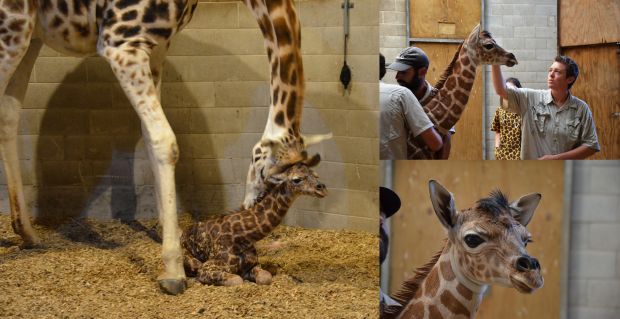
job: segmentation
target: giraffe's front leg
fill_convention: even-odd
[[[109,62],[122,87],[141,120],[143,136],[149,155],[151,165],[155,180],[156,203],[159,214],[160,222],[163,226],[163,233],[162,256],[164,264],[164,273],[158,277],[159,286],[164,292],[175,295],[183,292],[186,287],[180,239],[181,232],[178,227],[174,170],[179,154],[176,138],[166,118],[160,103],[151,71],[149,50],[143,49],[139,46],[131,46],[126,43],[116,47],[111,44],[104,44],[101,48],[99,53]]]
[[[235,267],[231,267],[224,262],[221,262],[217,260],[207,260],[198,271],[197,280],[204,284],[209,284],[223,286],[232,286],[241,285],[243,282],[243,278],[233,272]]]
[[[272,280],[272,274],[266,270],[262,269],[258,263],[258,258],[257,253],[255,247],[251,247],[251,248],[247,250],[242,259],[246,269],[250,269],[247,275],[247,279],[256,283],[260,285],[267,285],[271,284]]]

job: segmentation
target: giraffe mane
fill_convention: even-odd
[[[392,318],[396,318],[400,313],[413,298],[419,289],[422,283],[436,264],[446,247],[447,239],[445,239],[443,247],[432,256],[429,262],[420,267],[416,268],[414,271],[414,276],[404,281],[401,285],[400,289],[393,295],[391,297],[401,305],[399,306],[390,306],[386,307],[384,312],[380,317],[387,319]]]
[[[446,68],[444,72],[441,76],[439,80],[434,87],[435,87],[436,90],[440,90],[444,85],[448,77],[452,74],[454,66],[455,65],[463,45],[463,43],[461,43],[452,60],[448,67]]]
[[[488,197],[478,200],[476,204],[476,209],[486,212],[495,216],[498,216],[505,212],[510,211],[510,204],[508,200],[506,195],[497,188],[490,193]]]

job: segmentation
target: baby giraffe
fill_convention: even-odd
[[[500,191],[493,191],[489,197],[480,199],[474,208],[457,212],[453,195],[437,182],[430,180],[429,185],[431,201],[437,217],[448,232],[448,238],[444,248],[433,257],[431,261],[421,268],[417,269],[414,277],[404,282],[400,290],[393,297],[401,306],[390,306],[381,314],[381,318],[408,318],[431,319],[456,318],[457,319],[474,318],[488,285],[497,284],[514,288],[522,293],[531,293],[543,285],[540,264],[536,258],[529,256],[525,248],[531,240],[531,235],[525,228],[530,221],[542,195],[536,193],[528,194],[510,203]]]
[[[320,198],[326,196],[327,192],[325,185],[318,180],[318,175],[309,168],[319,164],[320,158],[318,154],[308,159],[306,153],[304,151],[297,160],[276,166],[271,169],[266,180],[268,188],[255,204],[249,208],[194,224],[184,231],[181,240],[184,253],[184,265],[186,273],[190,276],[196,276],[198,281],[207,284],[230,286],[241,284],[245,278],[260,284],[271,284],[272,274],[262,269],[258,263],[258,257],[254,244],[269,234],[273,229],[279,225],[294,201],[299,195],[308,195]]]

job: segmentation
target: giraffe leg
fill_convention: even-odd
[[[163,227],[163,234],[162,255],[164,266],[164,273],[158,277],[159,286],[164,292],[175,295],[183,292],[186,288],[180,239],[181,232],[178,226],[174,170],[179,154],[176,138],[166,118],[158,98],[157,90],[151,72],[149,51],[123,44],[119,47],[103,46],[99,52],[110,64],[128,98],[141,120],[143,137],[148,151],[152,169],[155,179],[156,198],[160,221]]]
[[[197,277],[198,281],[204,284],[209,284],[223,286],[232,286],[241,285],[243,281],[242,277],[236,274],[232,273],[232,269],[228,266],[213,260],[209,260],[202,264],[202,267],[198,271],[198,275]]]
[[[247,275],[247,279],[256,283],[260,285],[267,285],[271,284],[272,280],[272,274],[266,270],[262,269],[258,263],[258,258],[256,250],[254,246],[246,251],[243,257],[243,261],[245,265],[247,265],[250,270]]]
[[[186,272],[186,274],[191,276],[195,276],[200,268],[201,268],[203,263],[202,262],[186,253],[184,253],[184,268]]]
[[[39,40],[33,40],[30,45],[33,24],[31,16],[19,16],[11,20],[7,19],[0,21],[1,28],[4,21],[14,23],[21,21],[20,25],[22,30],[13,35],[14,39],[20,37],[20,42],[11,44],[5,40],[0,41],[0,151],[3,161],[4,169],[7,181],[11,213],[12,226],[16,234],[20,235],[23,241],[23,247],[30,247],[38,245],[40,241],[32,228],[30,219],[31,215],[26,206],[24,197],[23,186],[17,148],[17,134],[19,118],[19,114],[25,94],[32,68],[42,44]],[[0,14],[3,14],[1,7]]]

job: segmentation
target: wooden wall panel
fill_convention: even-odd
[[[411,0],[410,6],[411,18],[411,37],[426,38],[441,38],[464,39],[469,35],[474,26],[480,22],[481,12],[481,4],[480,0]]]
[[[483,139],[482,134],[482,78],[481,67],[476,72],[476,79],[466,108],[461,118],[457,123],[455,129],[457,134],[453,135],[450,160],[481,160],[483,155],[482,148],[482,143]],[[459,45],[455,44],[429,43],[416,43],[415,45],[423,49],[427,54],[431,62],[427,75],[427,80],[433,85],[437,82],[452,59]]]
[[[620,42],[620,1],[616,0],[560,0],[560,7],[559,21],[560,31],[560,47],[572,46],[605,43]]]
[[[492,287],[483,302],[477,318],[559,318],[561,293],[560,287],[562,251],[562,238],[564,218],[564,163],[560,161],[547,162],[539,161],[399,161],[395,162],[394,180],[394,188],[403,202],[400,211],[391,218],[391,233],[389,291],[392,293],[398,290],[401,282],[412,274],[412,270],[426,263],[435,252],[441,248],[445,233],[432,208],[428,191],[428,180],[433,179],[437,180],[455,195],[457,209],[472,207],[478,199],[487,195],[494,188],[502,189],[512,200],[527,193],[538,192],[542,194],[542,200],[528,228],[535,242],[528,246],[528,252],[540,260],[545,280],[545,286],[531,295],[520,294],[513,288]]]
[[[570,48],[564,49],[563,53],[576,61],[580,69],[580,74],[577,81],[571,90],[573,94],[588,103],[593,114],[601,149],[602,150],[590,159],[620,159],[620,57],[617,44],[609,44],[605,45]]]

